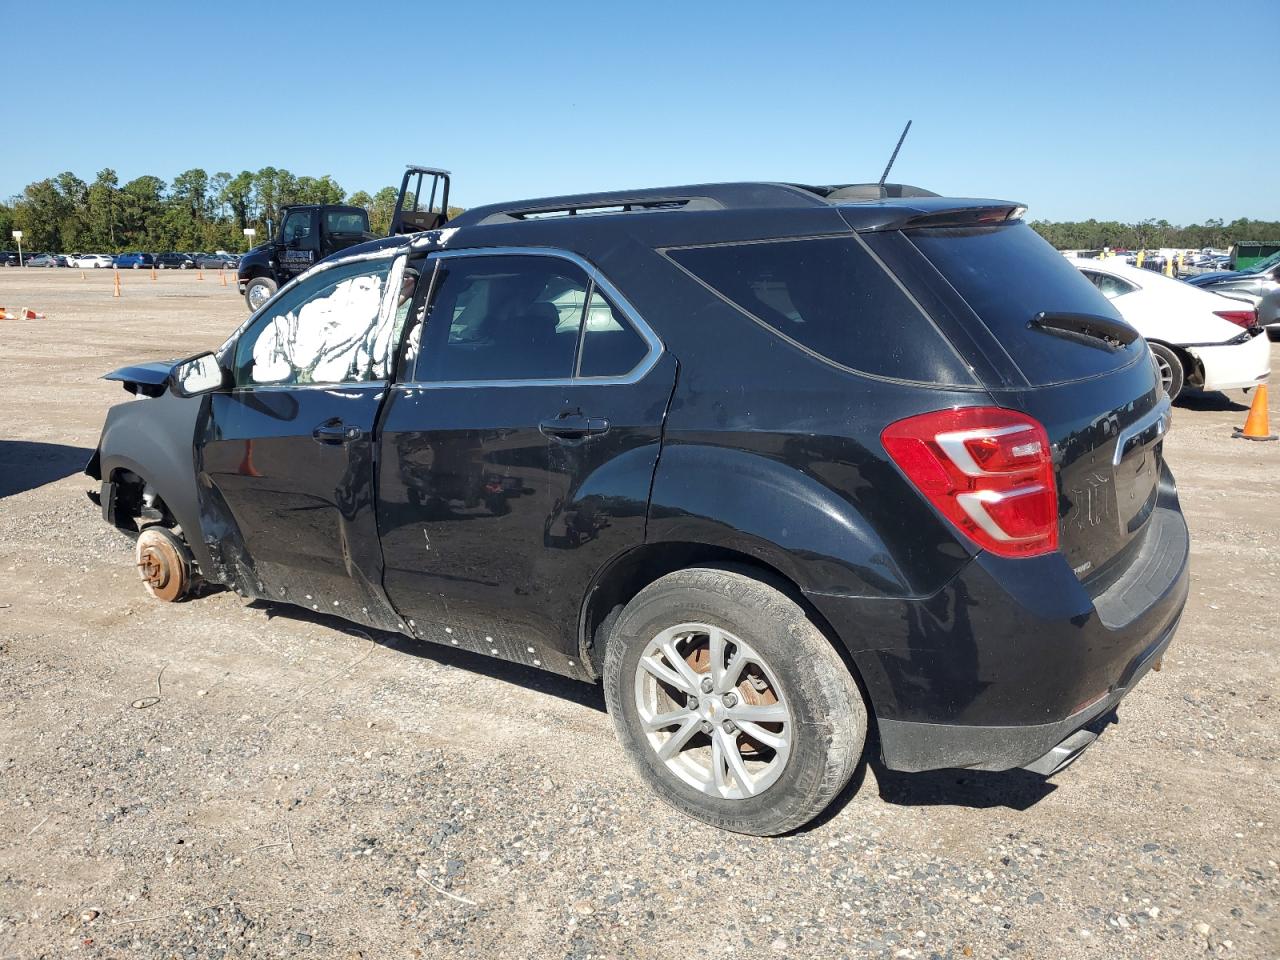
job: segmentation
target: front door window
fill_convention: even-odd
[[[393,307],[387,298],[391,260],[361,261],[335,267],[307,279],[285,295],[240,338],[236,351],[235,382],[237,387],[290,386],[360,382],[385,378]]]

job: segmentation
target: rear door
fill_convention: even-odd
[[[573,255],[542,250],[442,253],[430,259],[434,274],[426,317],[408,332],[404,376],[391,390],[379,437],[378,523],[386,566],[384,585],[393,603],[421,637],[571,674],[582,674],[577,647],[578,612],[593,575],[611,558],[643,542],[647,499],[660,444],[662,422],[675,378],[675,365],[620,295],[590,265]]]
[[[1081,273],[1023,222],[1016,221],[992,225],[925,228],[869,237],[869,242],[917,294],[976,369],[999,404],[1028,413],[1043,424],[1054,447],[1058,470],[1060,543],[1077,576],[1086,579],[1119,562],[1141,535],[1156,505],[1163,464],[1163,436],[1168,424],[1169,402],[1160,387],[1145,342],[1129,329],[1113,306]]]

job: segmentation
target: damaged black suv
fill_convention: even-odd
[[[947,767],[1055,772],[1091,743],[1096,725],[1162,656],[1186,603],[1188,536],[1162,449],[1170,414],[1145,344],[1088,281],[1021,222],[1021,207],[1007,202],[943,198],[914,188],[734,183],[555,198],[474,208],[440,228],[366,243],[321,263],[278,292],[213,353],[110,373],[146,400],[112,408],[90,468],[106,520],[137,535],[137,556],[147,589],[165,601],[186,597],[198,580],[588,681],[601,682],[622,745],[652,789],[684,812],[734,831],[774,835],[810,821],[842,790],[871,742],[888,768],[910,771]]]

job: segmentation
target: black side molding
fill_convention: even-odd
[[[1089,342],[1100,343],[1112,348],[1129,345],[1139,338],[1139,333],[1127,323],[1099,315],[1062,312],[1041,312],[1029,321],[1028,327]]]

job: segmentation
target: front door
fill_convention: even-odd
[[[382,627],[396,628],[399,620],[385,603],[380,586],[382,565],[373,511],[374,429],[387,386],[387,359],[403,257],[341,263],[311,276],[281,298],[244,331],[234,346],[234,389],[211,396],[209,420],[201,450],[203,472],[234,518],[258,594]]]
[[[284,283],[311,268],[320,258],[320,246],[321,234],[317,209],[294,209],[287,212],[281,228],[281,243],[278,255],[279,268],[283,276]]]
[[[578,611],[592,577],[610,559],[643,542],[647,498],[660,444],[661,423],[674,382],[674,361],[662,355],[657,341],[591,267],[575,258],[546,251],[493,254],[472,251],[434,256],[435,272],[424,323],[408,333],[404,375],[391,391],[379,438],[378,522],[386,566],[383,582],[393,603],[418,636],[566,673],[582,674],[577,641]]]

